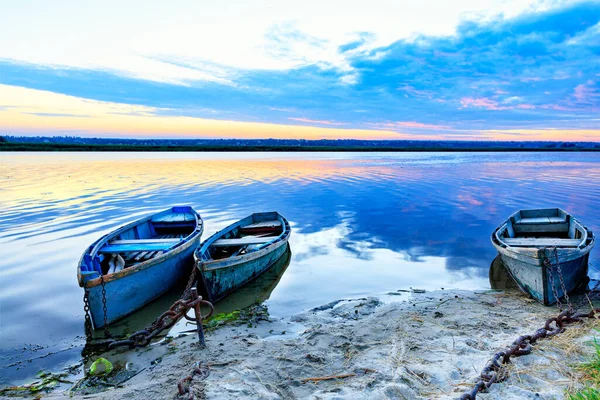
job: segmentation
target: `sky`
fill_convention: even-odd
[[[433,139],[445,140],[547,140],[600,141],[600,1],[500,0],[371,0],[367,2],[352,0],[264,0],[213,2],[193,0],[153,1],[0,0],[0,135],[69,135],[99,137],[165,138]]]

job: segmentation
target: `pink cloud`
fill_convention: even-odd
[[[425,90],[420,90],[413,87],[409,85],[405,85],[403,86],[398,88],[397,90],[403,91],[408,94],[412,95],[416,97],[425,97],[431,99],[433,96],[433,92]]]
[[[589,102],[596,99],[596,98],[600,97],[600,94],[596,92],[595,88],[587,86],[595,84],[591,80],[586,82],[586,84],[581,84],[575,87],[573,95],[578,102],[585,103]]]
[[[334,126],[338,126],[347,125],[346,123],[336,122],[337,121],[321,120],[313,120],[305,118],[297,118],[289,117],[288,120],[291,120],[300,122],[316,124]]]
[[[401,128],[424,129],[428,129],[441,130],[450,129],[450,127],[446,125],[430,124],[422,123],[414,121],[397,121],[393,122],[377,123],[370,124],[373,128],[380,129],[397,129]]]
[[[463,97],[460,101],[462,106],[461,108],[475,107],[478,108],[485,108],[489,110],[498,110],[505,109],[505,107],[500,107],[497,102],[491,99],[485,97],[481,98]]]
[[[461,108],[466,108],[470,107],[477,108],[484,108],[488,110],[503,110],[526,109],[528,110],[537,108],[535,105],[522,103],[517,105],[500,105],[497,101],[487,98],[478,98],[466,97],[461,99]]]
[[[547,104],[545,105],[541,105],[540,108],[547,109],[562,111],[573,110],[556,104]]]
[[[523,82],[537,82],[542,80],[542,78],[538,77],[527,77],[519,79],[521,80],[519,81]]]

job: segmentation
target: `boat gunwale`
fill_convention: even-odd
[[[85,288],[91,288],[100,285],[102,281],[101,277],[103,276],[104,283],[117,280],[154,266],[188,249],[193,243],[196,236],[201,236],[204,229],[204,224],[200,214],[190,206],[189,207],[195,218],[196,226],[192,232],[171,248],[159,256],[150,259],[136,264],[132,266],[111,274],[102,275],[84,282],[81,267],[84,261],[85,255],[94,256],[102,246],[114,237],[126,230],[150,220],[156,215],[172,211],[174,207],[185,207],[183,206],[173,206],[173,207],[148,215],[124,225],[104,235],[87,248],[91,251],[87,250],[83,253],[77,266],[77,275],[79,286]]]
[[[200,261],[199,264],[202,264],[202,271],[207,272],[215,271],[224,269],[234,267],[240,264],[258,259],[263,257],[268,254],[275,249],[287,243],[287,238],[282,240],[278,240],[271,243],[264,248],[250,253],[239,256],[227,258],[220,260],[208,261]],[[222,265],[212,266],[211,268],[210,264],[222,262]]]
[[[538,267],[542,267],[540,260],[544,258],[547,249],[555,248],[554,246],[512,246],[503,242],[497,234],[505,228],[512,217],[524,210],[519,210],[507,218],[502,224],[495,228],[491,235],[491,242],[501,256],[506,256],[519,259],[525,257],[524,263],[528,258],[532,261],[537,260],[536,264],[529,263]],[[582,239],[581,244],[575,247],[555,247],[561,256],[563,262],[573,260],[584,256],[591,251],[595,244],[595,236],[592,231],[584,225],[571,214],[559,208],[556,208],[565,213],[580,229],[583,233],[584,238]]]
[[[237,221],[215,233],[205,240],[194,252],[195,265],[203,271],[213,271],[221,269],[229,268],[243,262],[250,261],[260,258],[272,251],[275,248],[279,247],[282,243],[287,242],[291,233],[291,229],[289,223],[285,217],[278,212],[274,212],[254,213]],[[283,227],[283,231],[278,237],[261,248],[250,253],[217,260],[202,260],[200,254],[204,254],[213,243],[227,233],[240,226],[243,222],[256,214],[268,214],[271,213],[276,214],[278,219],[282,222]]]

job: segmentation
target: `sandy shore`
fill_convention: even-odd
[[[190,387],[196,398],[215,399],[454,399],[470,386],[492,354],[508,345],[521,334],[533,333],[547,318],[556,314],[556,309],[541,306],[519,294],[498,292],[437,291],[399,296],[410,300],[385,303],[376,298],[345,300],[328,304],[286,319],[270,319],[260,308],[246,320],[207,332],[207,349],[199,350],[195,336],[180,337],[142,349],[109,353],[104,356],[117,365],[126,365],[129,372],[138,374],[116,387],[98,394],[78,395],[73,398],[133,399],[177,398],[177,382],[192,371],[195,362],[201,362],[204,377],[194,377]],[[598,321],[589,321],[551,340],[543,340],[536,345],[531,355],[520,357],[510,366],[507,380],[493,386],[489,393],[478,395],[482,399],[564,399],[566,390],[576,384],[577,373],[572,367],[592,349],[583,342],[591,339]],[[49,396],[63,398],[67,393],[56,391]],[[336,379],[311,379],[340,376]]]

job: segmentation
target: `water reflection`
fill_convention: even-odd
[[[600,227],[600,215],[597,211],[600,194],[600,155],[581,153],[453,153],[351,154],[347,153],[291,154],[225,154],[80,153],[4,154],[0,158],[0,309],[2,321],[0,352],[0,383],[18,381],[33,375],[42,365],[58,367],[73,362],[74,356],[66,348],[83,345],[82,293],[76,282],[75,267],[83,249],[97,238],[128,221],[175,204],[189,204],[201,213],[205,222],[205,237],[252,212],[276,210],[286,216],[294,230],[289,242],[294,252],[287,269],[267,300],[271,315],[284,316],[343,297],[374,295],[405,288],[487,288],[489,262],[496,254],[488,239],[495,226],[518,208],[562,207],[597,232]],[[126,322],[120,329],[131,331],[152,321],[164,309],[159,301],[148,308],[148,312]],[[30,363],[8,365],[55,351],[64,352]],[[590,262],[599,264],[600,252],[592,251]],[[173,297],[160,300],[169,305],[179,296],[176,292]]]
[[[514,280],[510,275],[504,264],[501,260],[500,256],[496,256],[490,265],[489,276],[490,285],[492,289],[499,290],[505,290],[518,291],[519,287]]]

